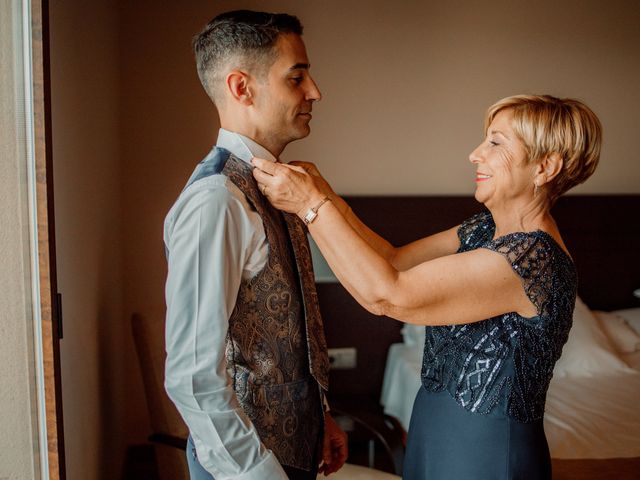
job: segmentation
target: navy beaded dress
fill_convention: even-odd
[[[499,480],[508,479],[539,480],[551,478],[550,455],[542,424],[547,391],[555,363],[560,356],[571,326],[577,286],[576,270],[572,260],[550,235],[542,231],[513,233],[494,239],[495,224],[491,215],[486,211],[463,222],[458,231],[461,245],[458,252],[484,248],[502,255],[521,279],[524,290],[537,310],[537,316],[525,318],[515,313],[509,313],[475,323],[447,326],[427,327],[421,378],[422,386],[415,400],[409,431],[403,478],[407,480]]]

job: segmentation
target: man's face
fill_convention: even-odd
[[[277,56],[265,78],[257,79],[253,86],[253,108],[251,113],[256,132],[254,140],[266,147],[275,155],[279,155],[286,145],[292,141],[306,137],[310,132],[311,111],[313,102],[321,99],[321,94],[309,71],[309,63],[305,47],[301,37],[295,34],[281,34],[276,42]]]

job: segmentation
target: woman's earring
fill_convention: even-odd
[[[538,191],[538,184],[536,180],[534,183],[534,198],[537,197]]]

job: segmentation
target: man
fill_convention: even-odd
[[[324,393],[327,389],[328,359],[304,225],[295,217],[274,210],[258,190],[252,175],[251,160],[254,155],[276,161],[288,143],[309,135],[312,105],[322,97],[310,74],[299,19],[288,15],[235,10],[215,17],[194,40],[199,79],[218,110],[221,127],[216,146],[197,167],[166,218],[164,238],[168,258],[166,347],[167,351],[165,388],[191,431],[186,453],[192,479],[315,479],[319,467],[326,475],[340,468],[346,459],[346,436],[324,410]]]

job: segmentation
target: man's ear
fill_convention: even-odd
[[[251,91],[249,84],[250,77],[247,73],[239,70],[233,70],[226,76],[226,85],[228,93],[238,102],[247,105],[251,105],[253,102]]]
[[[536,169],[536,183],[540,186],[553,180],[561,171],[563,167],[563,159],[558,153],[553,153],[546,156],[538,165]]]

